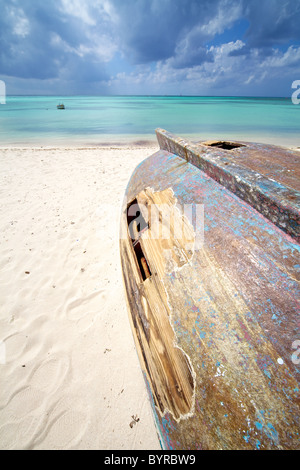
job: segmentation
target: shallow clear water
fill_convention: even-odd
[[[296,147],[300,146],[300,105],[293,105],[290,98],[251,98],[229,97],[170,97],[136,96],[70,96],[66,97],[32,96],[8,96],[5,105],[0,105],[0,145],[73,145],[125,143],[147,140],[155,140],[155,128],[161,127],[175,134],[199,140],[212,138],[256,141]],[[65,105],[66,110],[57,110],[56,105],[62,101]]]

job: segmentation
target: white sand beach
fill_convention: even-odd
[[[0,405],[0,449],[160,449],[153,418],[128,319],[120,264],[118,230],[119,210],[126,186],[132,172],[138,163],[156,151],[157,147],[141,147],[99,148],[0,148],[1,234],[0,242],[1,254],[0,376],[1,380]]]

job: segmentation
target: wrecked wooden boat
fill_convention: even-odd
[[[150,398],[162,449],[299,449],[299,382],[300,344],[299,321],[299,250],[300,153],[282,148],[254,143],[214,141],[188,142],[158,128],[157,133],[160,150],[143,161],[134,171],[126,190],[121,219],[120,253],[131,327]]]

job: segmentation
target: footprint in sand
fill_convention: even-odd
[[[36,411],[42,406],[52,393],[58,389],[67,377],[70,371],[70,364],[68,358],[64,357],[57,359],[53,357],[38,365],[37,365],[29,377],[28,377],[26,385],[12,393],[7,402],[2,408],[0,412],[0,418],[2,422],[19,420]]]
[[[64,398],[58,401],[51,411],[49,412],[48,419],[48,424],[41,435],[36,441],[33,447],[35,449],[63,449],[74,448],[79,443],[87,428],[89,420],[89,417],[86,411],[75,409],[69,407],[69,400]]]
[[[58,389],[58,388],[68,376],[70,372],[70,364],[69,360],[67,356],[61,356],[57,359],[54,355],[47,360],[36,367],[31,375],[29,379],[31,386],[38,390],[47,392],[48,395]]]
[[[68,319],[77,322],[82,320],[86,315],[90,315],[92,311],[98,312],[100,304],[102,309],[106,301],[106,292],[105,288],[100,290],[96,291],[85,297],[79,298],[68,303],[66,308],[66,312]],[[84,328],[88,328],[86,322],[84,322]],[[96,302],[92,301],[96,298]]]
[[[30,386],[25,386],[13,393],[9,400],[7,404],[0,412],[0,420],[3,422],[17,421],[25,417],[35,411],[41,406],[42,402],[45,397],[44,393]]]
[[[28,340],[28,336],[24,334],[20,333],[14,333],[4,339],[3,343],[5,346],[6,359],[5,363],[10,363],[22,356],[27,344]]]
[[[6,423],[0,427],[0,432],[1,450],[16,450],[20,449],[20,444],[22,441],[22,449],[26,449],[30,448],[32,438],[37,432],[42,420],[41,420],[40,416],[33,416],[29,415],[20,421],[11,421]],[[26,440],[26,435],[28,437]]]

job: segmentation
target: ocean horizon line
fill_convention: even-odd
[[[187,97],[196,98],[244,98],[255,99],[291,99],[291,96],[266,96],[262,95],[258,96],[252,95],[197,95],[189,94],[191,95],[181,94],[178,95],[174,94],[112,94],[61,94],[6,94],[6,97],[102,97],[147,97],[151,98],[160,97],[183,98]]]

